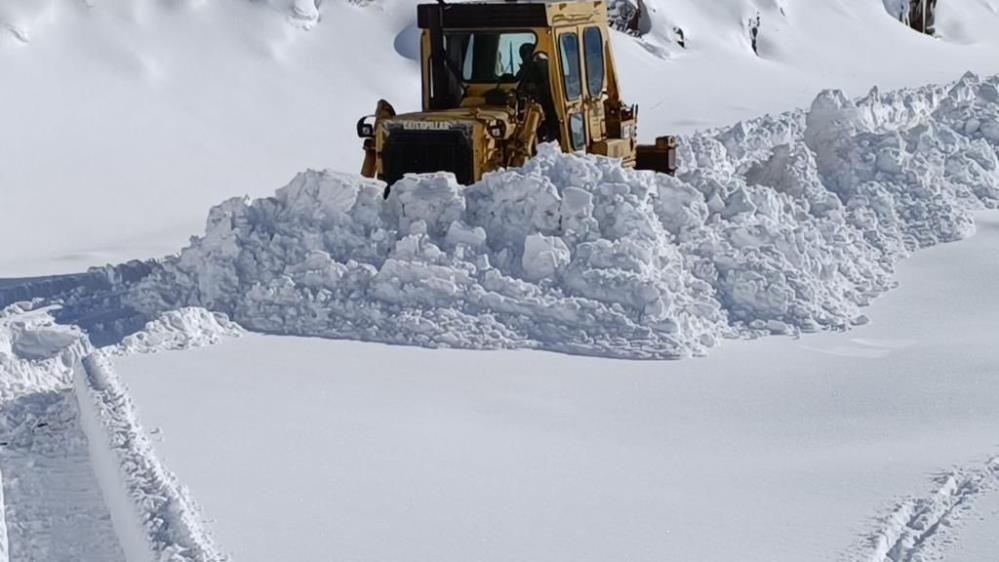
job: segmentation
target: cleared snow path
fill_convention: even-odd
[[[135,418],[131,402],[114,375],[102,371],[104,352],[95,349],[81,329],[55,323],[58,307],[24,302],[0,309],[0,482],[0,562],[44,561],[115,562],[123,558],[129,561],[216,562],[226,559],[203,530],[199,516],[179,484],[152,453],[145,433]],[[187,309],[173,312],[148,325],[142,337],[127,338],[114,352],[125,353],[165,348],[174,349],[207,344],[224,335],[239,335],[239,328],[206,311]]]
[[[5,405],[0,421],[0,469],[3,475],[3,488],[10,560],[20,562],[115,562],[124,560],[102,493],[91,466],[87,440],[81,429],[78,406],[72,392],[68,391],[31,394]]]

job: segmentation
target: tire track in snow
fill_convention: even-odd
[[[0,471],[4,476],[2,483],[10,560],[22,562],[124,562],[124,556],[113,528],[110,515],[91,465],[87,441],[80,424],[78,406],[71,390],[28,395],[4,405],[0,423]]]
[[[974,502],[982,495],[999,491],[999,456],[989,459],[983,466],[957,469],[941,475],[935,479],[936,487],[928,496],[907,499],[883,520],[881,528],[867,540],[874,551],[864,558],[857,558],[870,562],[917,562],[940,559],[943,551],[954,534],[954,528],[973,507]]]
[[[154,352],[163,349],[180,349],[214,343],[223,337],[239,335],[243,329],[224,318],[204,310],[184,309],[170,313],[106,352],[97,351],[82,330],[57,324],[53,316],[61,310],[34,302],[0,308],[0,474],[0,511],[7,520],[10,560],[21,562],[118,562],[124,560],[169,560],[175,562],[219,562],[229,558],[216,548],[188,493],[160,463],[137,419],[126,389],[110,369],[108,353]],[[0,517],[0,562],[8,562],[4,554],[3,522]],[[5,284],[0,279],[0,299]]]

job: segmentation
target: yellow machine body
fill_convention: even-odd
[[[476,182],[486,173],[504,167],[521,165],[535,153],[537,142],[557,141],[565,152],[585,152],[619,158],[624,165],[675,173],[675,142],[672,137],[660,137],[654,145],[637,145],[637,108],[622,103],[612,52],[605,0],[557,2],[495,2],[418,5],[418,22],[421,29],[422,111],[396,115],[390,104],[380,100],[376,113],[358,121],[358,135],[365,139],[364,175],[381,178],[391,184],[408,173],[450,171],[464,184]]]

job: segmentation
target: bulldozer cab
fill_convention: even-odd
[[[605,1],[582,1],[492,2],[418,5],[418,25],[421,29],[422,111],[398,116],[387,102],[380,102],[377,113],[358,122],[358,134],[365,139],[366,155],[363,174],[393,183],[409,172],[451,171],[462,184],[478,181],[485,172],[509,166],[519,166],[535,153],[537,142],[557,141],[566,152],[588,152],[622,159],[623,165],[645,167],[671,173],[675,168],[675,142],[665,137],[649,148],[637,146],[637,110],[621,102],[610,42]]]

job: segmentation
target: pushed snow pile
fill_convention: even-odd
[[[384,183],[327,171],[302,173],[273,197],[255,200],[232,199],[211,210],[206,233],[138,286],[130,303],[149,315],[191,304],[227,313],[243,326],[260,331],[434,346],[523,347],[637,358],[661,358],[701,354],[721,337],[845,327],[865,321],[858,309],[890,286],[894,264],[916,248],[968,236],[974,229],[968,210],[999,204],[999,79],[966,76],[956,84],[871,95],[855,102],[836,92],[823,92],[808,111],[769,117],[684,139],[680,178],[624,169],[612,159],[564,154],[546,145],[526,167],[494,173],[467,189],[445,174],[406,177],[383,199]]]
[[[26,393],[50,391],[67,386],[72,377],[74,363],[86,352],[85,339],[81,331],[75,327],[56,324],[49,312],[52,307],[38,308],[35,303],[24,302],[0,309],[0,405]]]
[[[177,310],[167,311],[158,318],[147,323],[142,331],[127,336],[111,351],[116,354],[141,353],[153,353],[161,351],[186,349],[213,345],[228,337],[239,337],[245,332],[239,325],[231,321],[223,314],[193,307],[188,307]]]

